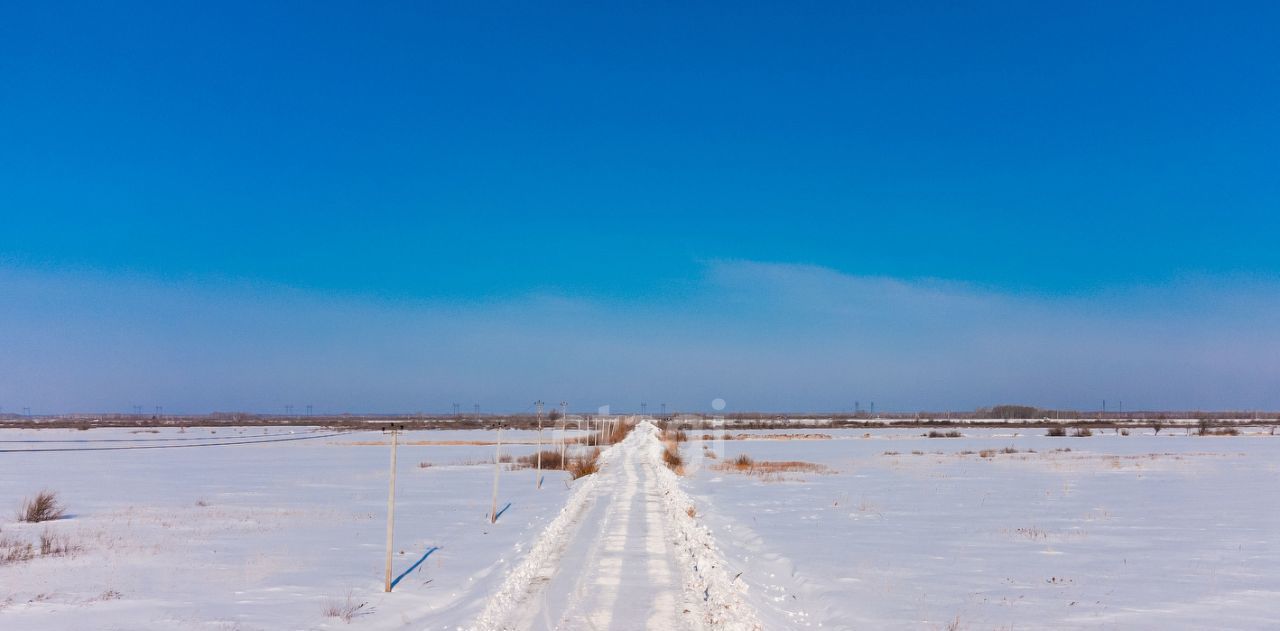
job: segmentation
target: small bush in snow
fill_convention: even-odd
[[[598,447],[588,454],[571,459],[568,470],[574,480],[595,473],[598,469],[598,465],[597,460],[600,454],[600,449]]]
[[[678,444],[673,441],[664,443],[664,447],[662,456],[665,464],[672,470],[678,474],[683,474],[683,459],[680,454]]]
[[[562,461],[559,450],[543,450],[541,453],[541,468],[544,470],[560,470],[567,468],[567,463]],[[538,466],[538,452],[518,458],[519,463],[528,467],[533,467]]]
[[[56,492],[45,490],[40,492],[33,498],[24,500],[18,515],[20,521],[34,523],[56,520],[62,518],[65,514],[65,509],[58,500]]]
[[[1055,437],[1064,437],[1067,435],[1066,428],[1061,426],[1055,426],[1048,429],[1046,436]]]

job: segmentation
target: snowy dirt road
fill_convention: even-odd
[[[479,629],[563,630],[702,629],[758,629],[753,612],[740,600],[740,587],[727,577],[709,534],[687,514],[688,497],[677,487],[674,476],[663,464],[657,428],[643,422],[623,441],[603,453],[601,471],[585,480],[521,565],[512,572],[477,623]]]

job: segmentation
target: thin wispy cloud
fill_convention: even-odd
[[[218,410],[277,411],[312,404],[317,411],[448,411],[453,403],[496,411],[522,410],[534,399],[566,399],[583,410],[606,404],[622,410],[666,402],[669,409],[705,410],[712,398],[725,398],[733,409],[847,409],[876,400],[878,409],[962,409],[1009,401],[1091,409],[1106,399],[1134,408],[1247,408],[1280,406],[1279,288],[1267,281],[1207,278],[1068,296],[1014,293],[950,282],[853,276],[820,267],[745,261],[711,261],[696,281],[661,300],[539,294],[484,301],[417,301],[330,294],[229,280],[159,280],[148,277],[8,267],[0,270],[4,309],[0,311],[0,405],[7,411],[130,410],[135,405],[191,412]]]

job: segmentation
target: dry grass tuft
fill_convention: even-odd
[[[663,443],[663,452],[662,457],[665,465],[678,475],[683,475],[684,471],[683,467],[684,463],[683,458],[680,453],[678,443],[674,440]]]
[[[952,430],[947,432],[931,431],[925,435],[929,438],[959,438],[963,436],[959,431]]]
[[[834,473],[831,468],[821,464],[799,461],[756,461],[747,455],[743,454],[735,458],[715,466],[716,469],[753,475],[769,476],[784,473],[804,472],[825,474]]]
[[[662,441],[681,442],[687,442],[688,437],[685,431],[677,429],[671,429],[669,428],[662,431]]]
[[[691,518],[696,518],[697,512],[695,506],[689,506],[686,510],[686,514]]]
[[[559,450],[543,450],[541,453],[541,468],[544,470],[566,470],[569,465],[569,458],[562,459]],[[528,467],[536,467],[538,464],[538,453],[518,457],[517,462]]]
[[[21,563],[32,559],[35,555],[34,547],[29,543],[5,537],[7,538],[0,538],[0,567],[11,564]]]
[[[346,623],[350,623],[356,616],[369,612],[362,612],[367,603],[363,602],[357,603],[350,593],[343,601],[330,601],[325,607],[323,613],[324,617],[336,618]]]
[[[598,458],[601,452],[600,448],[595,448],[589,453],[570,459],[567,469],[573,479],[577,479],[598,472]]]
[[[32,543],[10,538],[0,538],[0,566],[25,562],[40,557],[57,557],[71,555],[81,550],[80,546],[73,544],[69,538],[64,535],[57,535],[47,530],[40,534],[38,547]]]
[[[1055,426],[1048,429],[1045,436],[1056,437],[1065,437],[1067,434],[1066,428],[1061,426]]]
[[[58,535],[46,530],[40,536],[40,556],[65,556],[73,553],[79,551],[79,546],[74,545],[66,535]]]
[[[60,519],[65,515],[65,507],[59,503],[56,492],[42,489],[34,498],[24,500],[18,514],[19,521],[35,523]]]
[[[1089,437],[1093,435],[1092,431],[1086,427],[1077,427],[1072,434],[1073,437]]]
[[[991,458],[995,455],[996,451],[993,449],[984,449],[980,451],[978,455],[982,458]]]
[[[620,421],[613,424],[608,436],[608,440],[611,444],[620,442],[625,439],[628,434],[634,429],[636,423],[628,422],[622,422]]]

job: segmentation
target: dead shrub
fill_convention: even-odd
[[[994,449],[984,449],[980,451],[978,455],[982,458],[992,458],[996,453]]]
[[[543,450],[541,453],[541,468],[544,470],[564,470],[567,466],[566,460],[562,460],[560,452],[556,450]],[[528,467],[536,467],[538,464],[538,453],[528,455],[519,457],[517,462]]]
[[[418,465],[418,467],[423,469],[432,467],[434,465],[430,462],[428,461],[421,461]]]
[[[959,431],[952,430],[947,432],[931,431],[925,435],[929,438],[959,438],[963,436]]]
[[[598,458],[601,452],[600,448],[596,448],[586,454],[571,458],[567,470],[573,479],[577,479],[598,472]]]
[[[663,443],[664,447],[662,457],[664,462],[670,469],[678,474],[682,474],[684,462],[679,450],[678,444],[673,441]]]
[[[1093,435],[1092,431],[1087,427],[1076,427],[1072,434],[1073,437],[1089,437]]]
[[[34,523],[56,520],[65,516],[65,507],[59,503],[56,492],[42,489],[35,497],[24,500],[18,515],[19,521]]]
[[[1045,436],[1054,437],[1063,437],[1067,436],[1067,432],[1065,427],[1059,426],[1055,426],[1048,429]]]
[[[635,424],[630,422],[618,422],[613,424],[608,437],[610,443],[622,442],[626,437],[635,426]]]
[[[1240,433],[1238,429],[1234,428],[1221,428],[1214,430],[1201,430],[1200,436],[1236,436]]]

